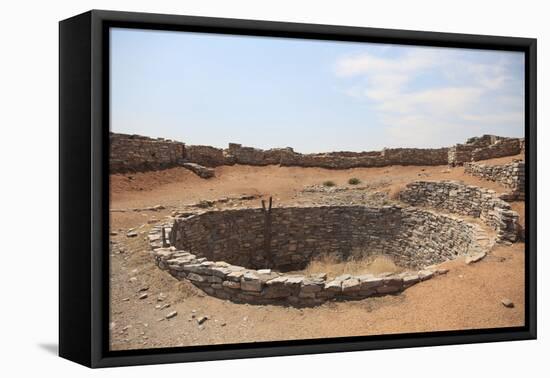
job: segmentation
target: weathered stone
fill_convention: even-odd
[[[359,276],[360,280],[360,288],[363,290],[376,288],[383,285],[383,278],[371,276],[372,275],[366,275],[362,276]]]
[[[241,285],[240,282],[232,281],[223,281],[222,284],[222,286],[232,289],[239,289]]]
[[[260,279],[256,278],[244,279],[244,276],[240,283],[242,290],[247,291],[260,292],[262,289],[262,283]]]
[[[351,292],[360,291],[361,287],[360,281],[356,278],[350,278],[348,279],[343,281],[342,284],[342,292],[345,294]]]
[[[502,305],[508,308],[512,308],[514,307],[514,303],[509,299],[507,298],[503,298],[501,301]]]
[[[470,264],[478,262],[486,256],[486,253],[484,252],[480,252],[467,256],[466,255],[465,262],[466,264]]]
[[[201,282],[205,282],[206,280],[203,276],[193,273],[189,273],[186,278],[192,281]]]
[[[337,292],[341,292],[342,286],[342,281],[338,280],[335,280],[325,283],[324,289],[330,291]]]
[[[165,317],[167,319],[175,318],[174,317],[178,315],[177,311],[172,311],[168,313]]]

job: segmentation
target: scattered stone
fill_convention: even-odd
[[[181,164],[184,168],[186,168],[196,174],[200,177],[206,179],[213,177],[214,177],[215,173],[215,169],[205,167],[201,165],[194,163],[186,162]]]
[[[118,234],[119,233],[115,231],[111,231],[110,234],[110,236],[117,236]]]
[[[514,307],[514,303],[509,299],[507,298],[503,298],[501,301],[502,305],[508,308],[512,308]]]
[[[173,312],[169,312],[166,316],[166,319],[170,319],[175,317],[178,314],[177,311],[171,311]]]
[[[207,321],[208,319],[208,317],[206,316],[202,316],[198,318],[197,319],[197,323],[200,325]]]
[[[148,295],[147,293],[144,293],[140,295],[139,298],[141,300],[145,299],[149,296]]]
[[[472,255],[467,256],[465,260],[465,263],[468,264],[476,263],[477,262],[484,258],[486,255],[486,253],[484,252],[480,252]]]
[[[144,286],[140,288],[139,288],[138,292],[141,292],[146,291],[150,288],[148,286]]]
[[[139,234],[135,231],[134,230],[130,231],[125,235],[130,238],[135,237],[139,236],[137,235]]]
[[[131,299],[128,297],[126,297],[122,299],[122,301],[127,302]]]

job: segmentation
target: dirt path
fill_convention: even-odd
[[[111,259],[111,344],[113,349],[125,349],[230,343],[412,332],[517,326],[522,325],[524,320],[524,245],[520,243],[495,249],[485,260],[473,265],[465,265],[461,259],[445,263],[450,270],[447,274],[415,285],[398,295],[364,299],[360,301],[328,303],[315,308],[300,309],[289,307],[237,304],[205,295],[188,282],[177,280],[153,265],[145,235],[152,225],[170,214],[174,208],[202,200],[246,194],[273,195],[276,204],[292,203],[306,186],[318,184],[330,179],[340,186],[347,186],[348,178],[357,177],[364,184],[376,184],[377,189],[393,195],[408,182],[415,180],[458,180],[504,192],[504,188],[495,183],[480,180],[464,174],[463,168],[431,167],[408,167],[362,168],[338,171],[317,168],[232,166],[216,168],[216,179],[203,180],[184,169],[176,168],[159,172],[112,176],[111,208],[137,208],[161,205],[166,209],[157,211],[135,211],[111,213],[112,246]],[[506,308],[500,302],[503,297],[514,301],[515,308]],[[137,228],[138,236],[130,238],[125,234],[129,228]],[[171,311],[177,311],[177,315],[169,320],[164,317]],[[203,315],[209,318],[200,326],[196,320]],[[515,203],[514,208],[523,212],[522,203]],[[256,199],[249,205],[259,206]]]

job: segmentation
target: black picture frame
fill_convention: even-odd
[[[524,38],[414,31],[214,18],[93,10],[62,21],[59,25],[59,170],[59,204],[59,356],[90,367],[101,367],[289,355],[503,341],[535,339],[537,334],[536,299],[536,75],[537,66],[536,39]],[[305,340],[120,351],[110,351],[108,347],[109,275],[109,234],[108,230],[109,168],[109,27],[132,28],[327,40],[392,43],[397,44],[519,51],[525,52],[525,125],[526,151],[526,269],[525,276],[526,302],[524,327]]]

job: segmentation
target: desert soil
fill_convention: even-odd
[[[486,258],[476,264],[466,265],[462,258],[442,264],[450,271],[446,274],[415,285],[399,294],[344,302],[329,302],[314,308],[301,308],[238,304],[208,296],[186,281],[178,281],[154,265],[146,238],[148,230],[156,223],[165,219],[175,210],[200,201],[254,194],[264,198],[272,196],[275,204],[322,203],[333,197],[335,201],[357,201],[357,197],[346,197],[352,190],[334,196],[330,193],[303,193],[304,189],[329,180],[334,181],[338,188],[353,186],[346,184],[350,177],[360,178],[361,195],[381,195],[391,201],[408,182],[419,180],[457,180],[503,192],[507,190],[498,184],[466,175],[462,167],[449,168],[445,166],[362,168],[343,170],[332,170],[317,168],[281,167],[224,166],[216,168],[216,178],[202,179],[182,167],[155,172],[111,175],[111,209],[143,209],[161,205],[163,210],[111,211],[110,295],[111,305],[111,349],[116,350],[334,337],[520,326],[524,325],[524,243],[496,247]],[[259,206],[259,199],[243,201],[237,199],[214,205],[220,207]],[[523,224],[524,202],[513,202],[512,207],[519,212]],[[486,161],[490,164],[505,163],[521,156]],[[501,302],[505,297],[515,303],[513,308],[504,307]],[[136,229],[138,237],[127,237],[128,229]],[[177,311],[177,316],[167,319],[166,314]],[[198,319],[205,316],[207,320],[199,325]]]

